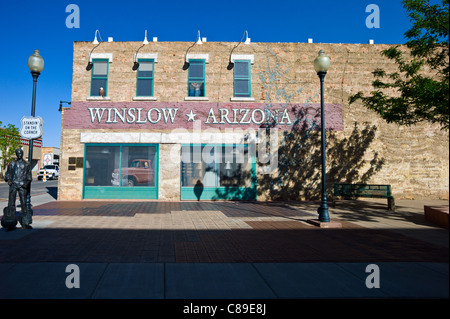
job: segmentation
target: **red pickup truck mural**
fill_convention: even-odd
[[[119,169],[115,169],[112,174],[112,178],[111,183],[115,186],[119,186],[119,181],[120,179],[122,186],[154,186],[154,172],[150,160],[140,159],[136,159],[131,162],[130,167],[122,167],[120,171],[121,171],[121,178],[119,179]]]

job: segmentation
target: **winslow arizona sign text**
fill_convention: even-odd
[[[228,128],[257,128],[266,125],[275,125],[281,129],[289,129],[293,127],[299,127],[299,122],[306,121],[317,121],[321,106],[313,104],[306,107],[300,104],[281,104],[268,106],[262,103],[219,103],[203,102],[199,103],[189,102],[172,103],[168,102],[72,102],[72,106],[64,111],[64,129],[163,129],[186,128],[192,127],[192,123],[200,121],[202,125],[221,129]],[[327,104],[325,108],[326,116],[326,128],[336,130],[342,130],[342,106],[337,104]]]

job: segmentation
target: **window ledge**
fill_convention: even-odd
[[[185,59],[186,57],[186,62],[190,61],[188,60],[191,59],[201,59],[205,60],[205,63],[209,64],[209,54],[193,53],[187,53]]]
[[[233,102],[248,102],[255,101],[255,98],[253,97],[232,97],[229,99]]]
[[[251,64],[254,64],[254,55],[252,54],[232,54],[231,57],[231,62],[233,63],[237,60],[250,60]]]
[[[135,96],[131,98],[133,99],[131,100],[136,101],[157,101],[157,97],[151,96]]]
[[[89,96],[85,99],[88,101],[111,101],[111,97],[107,97],[95,96]]]
[[[89,62],[92,62],[92,59],[108,59],[109,63],[112,63],[113,58],[113,54],[111,53],[91,53],[89,56]]]
[[[187,97],[185,97],[184,100],[187,101],[207,101],[210,99],[207,97],[191,96]]]

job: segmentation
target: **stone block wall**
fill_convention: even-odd
[[[236,48],[237,42],[208,42],[198,46],[188,42],[152,42],[140,49],[138,53],[157,53],[158,57],[154,73],[154,94],[156,102],[213,103],[230,103],[233,95],[233,70],[230,66],[230,53],[252,55],[255,61],[251,66],[251,95],[254,101],[244,103],[278,103],[295,104],[300,108],[320,103],[319,80],[313,68],[313,61],[322,48],[331,59],[331,66],[325,79],[325,103],[341,105],[343,130],[327,132],[327,163],[331,176],[336,176],[336,182],[353,181],[369,176],[366,182],[371,183],[391,184],[395,198],[448,199],[449,185],[449,145],[448,132],[442,131],[438,126],[425,123],[407,127],[387,123],[374,113],[358,103],[348,105],[348,96],[360,91],[368,95],[372,89],[373,76],[371,72],[377,68],[383,68],[389,73],[397,68],[392,62],[381,56],[381,52],[389,45],[349,44],[269,43],[240,44]],[[106,42],[100,44],[92,53],[112,53],[112,61],[109,65],[108,98],[104,103],[133,102],[136,95],[136,72],[132,69],[135,52],[142,46],[141,42]],[[74,129],[63,129],[61,141],[61,178],[59,182],[59,199],[82,199],[82,170],[68,171],[67,166],[68,156],[84,157],[84,145],[80,140],[81,132],[98,132],[103,130],[92,128],[88,130]],[[86,70],[90,53],[95,46],[90,42],[75,42],[73,52],[72,102],[89,102],[91,72]],[[188,70],[185,64],[186,52],[191,53],[209,54],[209,61],[206,65],[206,101],[185,101],[188,91]],[[317,134],[313,132],[310,139],[305,139],[305,134],[298,131],[290,135],[289,148],[284,146],[283,151],[290,150],[292,159],[299,153],[301,165],[317,165]],[[161,161],[160,170],[178,172],[178,176],[159,174],[164,177],[160,184],[160,200],[176,200],[179,192],[179,167],[173,167]],[[269,189],[295,185],[295,180],[285,180],[272,187],[265,184],[269,182],[265,176],[258,176],[260,183],[259,199],[274,199]],[[309,191],[317,188],[317,182],[310,182],[307,189],[298,189],[298,198],[308,197]],[[295,153],[293,146],[300,143],[309,144],[309,156],[300,153],[306,148]],[[305,167],[292,165],[292,170],[303,179],[307,173]],[[317,171],[311,170],[308,178],[317,180]],[[178,192],[168,193],[164,185],[170,186]],[[160,158],[169,147],[162,144]],[[349,166],[350,159],[355,159],[353,168]],[[128,133],[132,131],[124,129],[115,132]],[[285,135],[281,134],[280,143],[284,141]],[[153,132],[142,128],[139,132]],[[358,147],[361,154],[357,154]]]

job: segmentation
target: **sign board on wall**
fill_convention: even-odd
[[[295,130],[303,128],[314,123],[316,127],[320,118],[320,104],[273,104],[269,106],[262,103],[227,103],[205,102],[199,103],[189,102],[81,102],[72,102],[71,108],[65,111],[64,118],[64,129],[163,129],[168,130],[178,128],[190,128],[194,122],[200,122],[202,127],[219,129],[236,128],[246,129],[264,127],[268,125],[273,125],[283,130]],[[342,105],[338,104],[325,104],[326,115],[326,129],[343,130]]]

